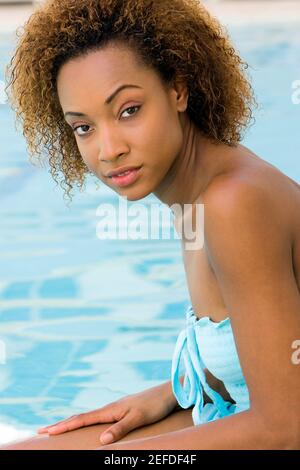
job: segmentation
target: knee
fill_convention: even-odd
[[[28,450],[32,449],[39,448],[40,444],[46,441],[48,437],[47,435],[43,436],[34,436],[30,438],[23,440],[14,441],[0,446],[0,450]]]
[[[112,424],[108,424],[100,424],[88,426],[56,435],[47,435],[49,434],[36,435],[31,438],[24,440],[11,443],[0,447],[1,450],[71,450],[94,449],[100,446],[100,434],[107,429]]]

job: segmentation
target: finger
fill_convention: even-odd
[[[122,419],[105,430],[100,436],[100,440],[103,445],[109,444],[113,442],[117,441],[127,435],[131,431],[137,428],[139,426],[137,425],[138,421],[137,416],[130,413]]]
[[[105,405],[101,408],[94,410],[90,412],[84,413],[78,415],[74,415],[66,419],[57,422],[57,423],[39,429],[38,434],[49,433],[59,434],[70,430],[89,425],[99,423],[110,423],[121,419],[127,410],[123,406],[119,406],[116,402]]]
[[[80,414],[63,421],[52,426],[48,427],[47,431],[49,435],[54,435],[74,430],[83,427],[95,424],[102,423],[110,423],[115,421],[123,416],[124,411],[122,410],[120,415],[120,411],[116,405],[112,407],[110,403],[102,408],[89,412]]]
[[[47,429],[47,433],[50,435],[55,435],[60,434],[77,429],[84,427],[84,420],[79,414],[78,416],[64,422],[51,426]]]
[[[51,425],[45,426],[37,430],[38,434],[40,434],[47,433],[49,428],[59,425],[68,421],[75,418],[75,417],[79,415],[72,415],[71,417],[67,418],[66,418]]]

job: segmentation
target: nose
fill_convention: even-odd
[[[127,145],[120,139],[120,137],[115,134],[111,131],[107,130],[104,132],[102,132],[102,138],[98,139],[103,143],[99,145],[99,149],[98,160],[102,162],[107,162],[109,163],[118,159],[122,155],[127,153],[128,151]]]

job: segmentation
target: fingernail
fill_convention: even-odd
[[[100,439],[103,445],[108,444],[113,441],[113,437],[112,433],[108,432],[109,433],[104,433],[106,434],[101,435]]]

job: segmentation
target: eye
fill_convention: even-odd
[[[137,109],[137,111],[132,114],[129,114],[129,116],[131,116],[137,114],[138,110],[142,107],[140,106],[132,106],[127,108],[120,114],[123,115],[123,113],[128,112],[126,111]]]
[[[137,111],[133,113],[129,113],[129,117],[134,115],[137,114],[137,113],[141,107],[141,105],[137,106],[132,106],[125,109],[121,114],[122,115],[126,112],[130,111],[131,110],[137,110]],[[84,132],[83,134],[78,134],[77,130],[81,128],[90,128],[90,126],[86,125],[82,125],[78,126],[77,125],[74,129],[73,127],[73,132],[77,134],[78,136],[82,137],[86,136],[88,132]],[[126,119],[128,119],[127,117]]]
[[[81,125],[79,126],[78,126],[74,128],[73,127],[73,131],[75,134],[76,132],[78,136],[85,136],[86,134],[87,133],[82,134],[78,134],[77,131],[77,129],[84,128],[88,128],[91,126],[85,125]]]

